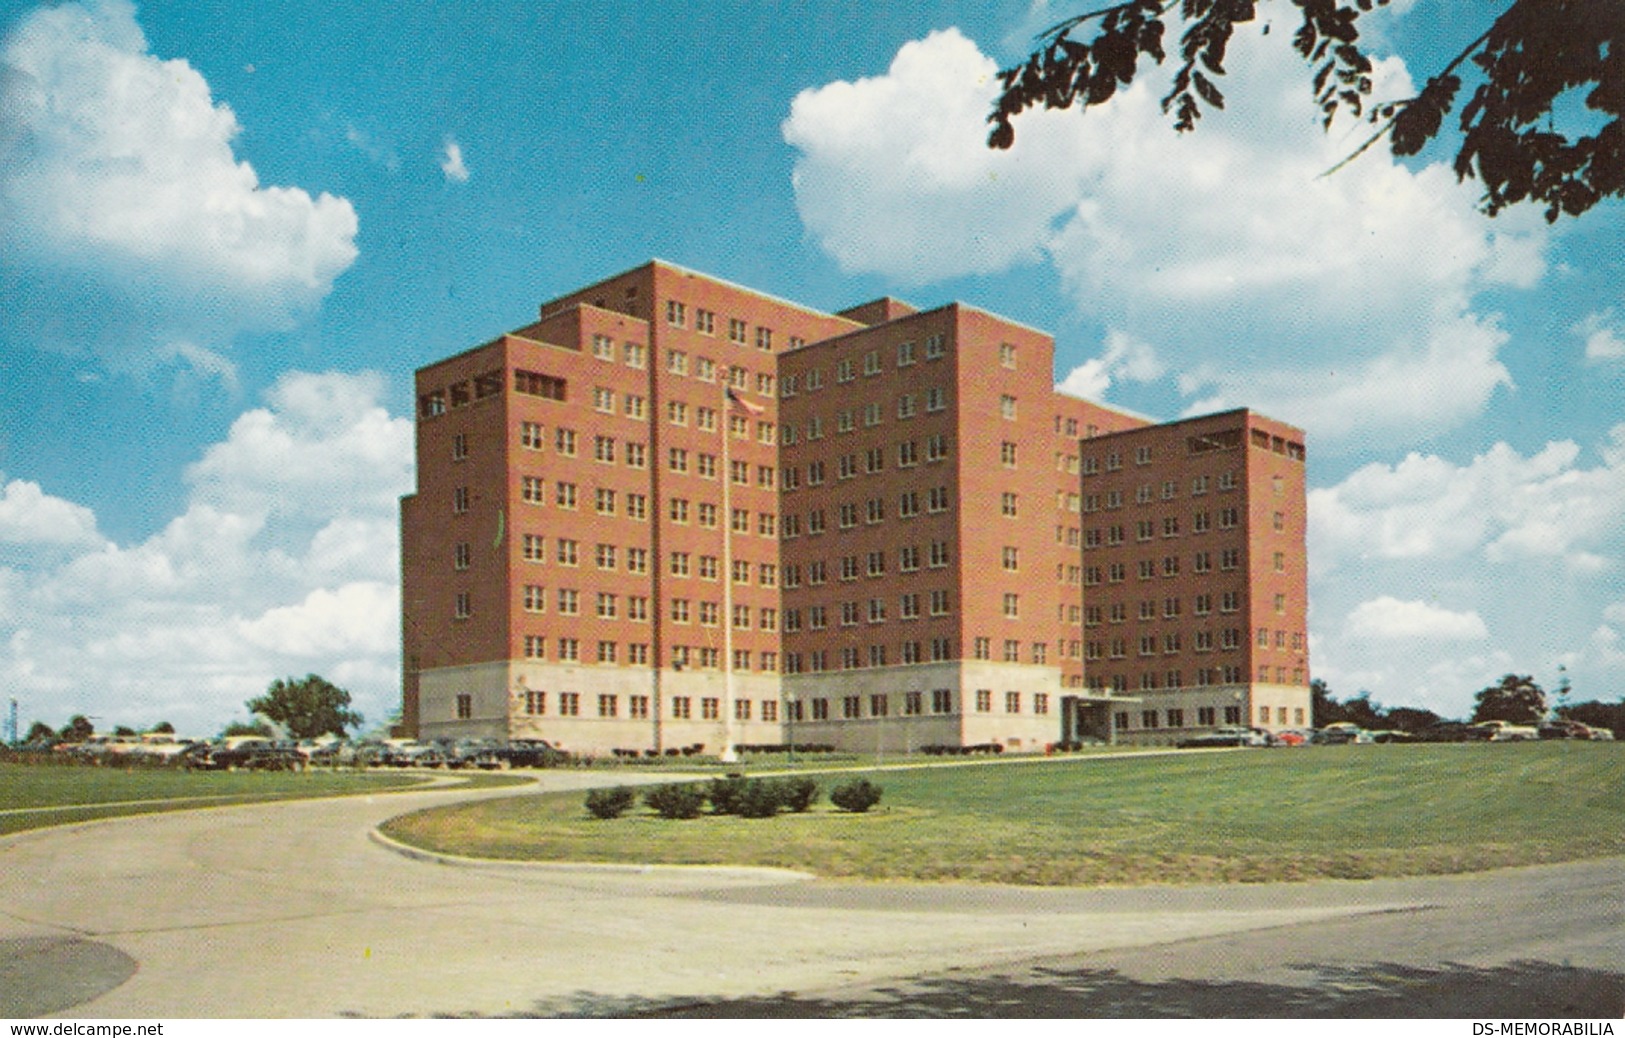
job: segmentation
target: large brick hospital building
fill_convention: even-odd
[[[580,752],[816,742],[872,752],[997,743],[1017,753],[1083,737],[1165,743],[1225,723],[1278,729],[1309,724],[1303,433],[1245,409],[1158,424],[1054,391],[1051,336],[961,303],[920,312],[889,298],[829,314],[657,261],[543,304],[538,321],[417,371],[417,492],[402,501],[403,728],[422,737],[543,738]]]

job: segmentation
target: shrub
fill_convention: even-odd
[[[748,785],[742,775],[732,774],[724,778],[712,779],[705,794],[710,801],[713,813],[723,815],[739,813],[739,803]]]
[[[635,799],[633,791],[625,786],[609,789],[590,790],[586,796],[585,807],[595,817],[601,819],[611,819],[619,817],[632,807]]]
[[[816,782],[807,777],[794,777],[782,780],[778,783],[781,803],[784,808],[792,812],[801,813],[807,811],[818,796],[819,788]]]
[[[856,813],[863,813],[880,801],[883,792],[881,787],[872,783],[866,779],[859,779],[852,782],[837,786],[831,791],[830,800],[835,806],[843,810]]]
[[[691,819],[699,816],[706,798],[704,792],[692,785],[671,784],[656,787],[644,793],[644,803],[665,819]]]
[[[775,816],[782,806],[783,790],[780,783],[760,780],[752,780],[744,784],[734,804],[736,814],[745,818],[765,818]]]

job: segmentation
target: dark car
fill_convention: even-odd
[[[1593,738],[1593,732],[1590,727],[1580,722],[1562,719],[1542,723],[1537,730],[1540,740],[1564,739],[1587,740]]]
[[[447,760],[442,747],[432,742],[428,743],[411,740],[389,740],[383,763],[392,767],[403,768],[407,767],[430,768],[445,766]]]
[[[194,744],[180,755],[182,765],[190,768],[205,770],[259,770],[292,771],[304,770],[305,760],[295,746],[261,737],[230,737],[216,742]]]
[[[554,767],[568,762],[570,755],[542,739],[516,739],[508,742],[502,751],[511,767]]]
[[[453,741],[443,741],[438,744],[446,766],[452,768],[475,768],[483,770],[504,770],[512,766],[505,746],[493,740],[465,738]]]
[[[1441,721],[1426,727],[1416,734],[1417,741],[1435,743],[1454,743],[1471,741],[1474,733],[1470,725],[1461,722],[1449,721]]]

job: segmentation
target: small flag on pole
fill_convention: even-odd
[[[760,414],[764,411],[763,407],[746,400],[740,396],[730,386],[725,393],[730,404],[738,407],[751,414]]]

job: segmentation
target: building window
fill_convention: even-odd
[[[472,698],[470,694],[463,693],[456,696],[456,716],[458,720],[472,719]]]
[[[991,712],[992,708],[992,694],[991,690],[985,689],[979,689],[975,691],[975,710],[982,713]]]

